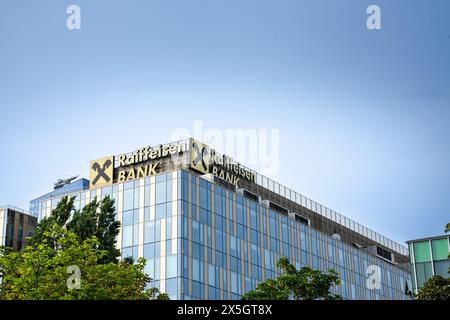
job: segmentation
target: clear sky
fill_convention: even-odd
[[[450,1],[318,0],[238,0],[142,0],[124,1],[60,0],[34,1],[0,0],[0,166],[1,170],[0,203],[27,208],[29,201],[51,190],[55,179],[77,174],[87,178],[90,159],[134,150],[138,147],[168,142],[175,128],[192,129],[193,121],[200,120],[206,129],[245,128],[274,128],[280,130],[280,169],[273,179],[398,242],[415,238],[441,234],[450,217]],[[374,3],[381,7],[382,31],[366,29],[366,7]],[[72,3],[81,7],[81,30],[66,29],[66,9]]]

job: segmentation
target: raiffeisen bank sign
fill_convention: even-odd
[[[188,141],[181,141],[165,145],[160,145],[156,147],[151,147],[147,146],[139,149],[129,154],[121,154],[117,156],[111,156],[96,160],[91,161],[90,168],[90,188],[100,187],[109,185],[115,182],[119,183],[154,175],[162,171],[161,162],[166,158],[178,157],[183,157],[188,149]]]
[[[205,174],[210,173],[217,177],[230,183],[237,187],[241,178],[254,183],[256,182],[256,173],[255,173],[236,162],[229,156],[220,154],[213,149],[211,149],[206,145],[195,140],[196,139],[191,139],[191,168],[201,173]]]
[[[144,147],[128,154],[121,154],[117,156],[111,156],[92,161],[90,165],[90,188],[94,188],[101,187],[113,184],[114,182],[121,183],[154,175],[168,169],[170,166],[163,167],[163,163],[173,162],[176,165],[171,168],[184,168],[194,170],[202,174],[206,174],[210,173],[223,180],[237,186],[241,178],[251,182],[256,182],[256,174],[233,160],[230,156],[218,154],[214,149],[211,149],[206,145],[191,138],[187,140],[154,147]]]

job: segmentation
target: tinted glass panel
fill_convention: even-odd
[[[448,258],[449,252],[448,245],[448,241],[445,237],[445,239],[433,240],[432,242],[432,246],[433,260],[445,260]]]
[[[425,241],[423,242],[414,243],[415,263],[430,261],[431,260],[431,256],[429,242]]]

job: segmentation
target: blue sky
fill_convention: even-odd
[[[450,217],[450,4],[447,0],[417,1],[348,0],[274,1],[251,0],[125,1],[38,1],[0,0],[0,167],[2,171],[0,203],[28,208],[28,201],[50,191],[56,178],[78,174],[87,177],[89,160],[133,150],[138,147],[168,142],[175,127],[191,129],[195,120],[203,121],[205,128],[280,128],[280,169],[273,179],[399,242],[415,238],[440,234]],[[382,30],[369,31],[366,27],[366,9],[371,3],[381,6]],[[81,7],[81,30],[69,31],[66,27],[66,7],[75,3]]]

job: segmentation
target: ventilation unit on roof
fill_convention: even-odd
[[[289,216],[294,219],[298,222],[299,222],[308,226],[310,226],[310,220],[307,218],[298,213],[289,212]]]
[[[237,190],[237,194],[238,193],[249,199],[254,201],[258,203],[262,202],[260,196],[247,190],[243,188],[241,188]]]
[[[395,262],[394,255],[389,251],[377,245],[372,245],[367,248],[367,251],[376,256],[391,263],[395,264]]]
[[[276,211],[283,214],[287,215],[289,214],[289,210],[288,209],[281,206],[275,203],[274,203],[269,200],[265,199],[266,200],[262,200],[261,203],[272,210]]]

